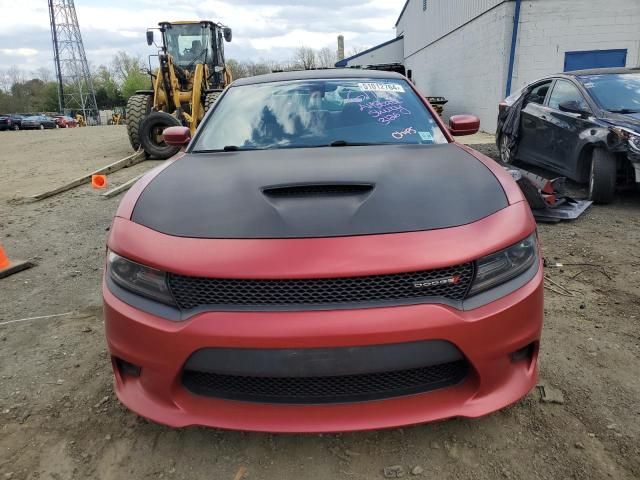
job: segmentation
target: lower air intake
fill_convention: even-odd
[[[185,387],[193,393],[204,396],[251,402],[291,404],[321,404],[355,402],[390,398],[426,392],[458,384],[466,377],[469,368],[465,359],[453,362],[412,369],[374,373],[337,376],[309,377],[262,377],[227,375],[191,370],[184,370],[182,380]]]

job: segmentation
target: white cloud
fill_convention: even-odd
[[[206,0],[195,2],[189,0],[76,0],[76,9],[88,59],[94,65],[108,63],[112,54],[120,49],[144,56],[154,53],[146,44],[144,36],[146,28],[156,26],[158,22],[167,20],[208,19],[221,22],[231,27],[234,33],[233,42],[225,46],[227,57],[257,60],[271,58],[281,61],[290,58],[295,48],[303,44],[314,48],[335,47],[337,34],[345,35],[347,52],[352,46],[369,47],[394,37],[393,26],[405,0]],[[0,0],[0,70],[16,65],[26,70],[44,66],[52,69],[53,65],[47,4],[46,0]]]
[[[9,56],[26,57],[30,57],[38,55],[38,50],[31,48],[17,48],[13,49],[7,48],[1,48],[0,51],[3,55]]]

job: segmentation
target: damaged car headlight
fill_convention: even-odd
[[[483,257],[477,261],[476,270],[476,275],[468,295],[473,295],[497,286],[510,280],[522,274],[536,262],[538,257],[537,235],[536,232],[512,246],[498,252]]]
[[[618,138],[628,143],[630,149],[636,153],[640,153],[640,135],[632,130],[622,127],[612,127],[610,130],[614,132]]]
[[[129,291],[169,305],[176,305],[167,283],[167,276],[165,272],[134,262],[109,251],[107,258],[107,274],[112,281],[117,285]]]
[[[634,133],[630,133],[628,141],[631,149],[638,153],[640,153],[640,135]]]

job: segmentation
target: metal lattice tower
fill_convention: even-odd
[[[48,0],[55,68],[58,87],[59,108],[61,113],[66,109],[80,111],[86,119],[93,118],[99,122],[99,117],[93,84],[88,65],[75,9],[74,0]]]

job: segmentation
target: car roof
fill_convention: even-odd
[[[400,74],[392,72],[347,68],[331,69],[306,70],[274,73],[242,78],[234,81],[232,86],[237,86],[273,82],[303,80],[330,79],[363,78],[383,79],[392,80],[401,80],[406,78]]]
[[[595,75],[612,74],[627,74],[640,73],[640,68],[626,68],[619,67],[615,68],[604,68],[592,69],[578,70],[565,72],[561,75],[572,76]]]

